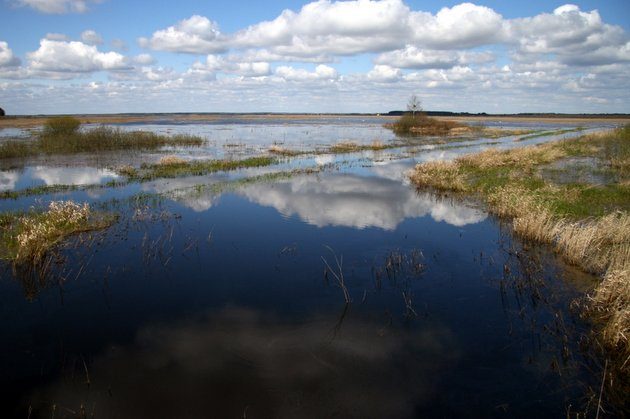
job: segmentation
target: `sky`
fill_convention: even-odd
[[[419,97],[425,110],[500,113],[539,112],[578,113],[630,113],[630,0],[564,2],[549,0],[510,1],[496,0],[469,2],[418,0],[293,1],[233,0],[229,2],[181,0],[174,1],[72,0],[0,0],[0,107],[12,115],[84,113],[175,112],[358,112],[381,113],[404,108],[411,94]]]

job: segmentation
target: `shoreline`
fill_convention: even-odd
[[[80,114],[72,115],[85,124],[146,123],[169,121],[176,122],[188,122],[192,123],[215,122],[228,119],[238,121],[258,121],[272,119],[291,121],[300,119],[317,120],[334,118],[341,119],[351,119],[356,118],[386,120],[396,120],[400,117],[384,114],[287,114],[263,113],[257,114],[221,113],[158,113],[156,114]],[[461,122],[537,122],[545,124],[562,123],[600,123],[605,122],[617,124],[630,123],[630,116],[595,116],[591,117],[577,116],[573,117],[565,116],[520,116],[516,115],[508,116],[485,116],[477,115],[465,116],[456,115],[452,116],[432,116],[434,119]],[[29,115],[0,117],[0,129],[9,128],[31,128],[43,125],[46,120],[57,115]]]

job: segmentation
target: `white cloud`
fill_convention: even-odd
[[[150,65],[155,63],[155,59],[149,54],[145,53],[138,55],[134,57],[133,58],[134,63],[136,63],[142,65]]]
[[[102,0],[15,0],[17,5],[30,7],[42,13],[56,14],[73,13],[83,13],[87,11],[89,3],[97,3]]]
[[[40,42],[40,48],[34,52],[27,54],[30,70],[44,72],[69,73],[81,73],[105,70],[120,70],[129,68],[127,61],[123,55],[115,52],[101,52],[94,46],[75,41],[69,42],[42,39]]]
[[[217,23],[211,21],[204,16],[194,15],[189,18],[182,20],[175,25],[155,32],[150,39],[144,38],[139,38],[139,44],[143,47],[148,47],[157,50],[202,54],[222,52],[226,49],[225,45]]]
[[[476,64],[492,62],[497,58],[492,53],[486,52],[446,51],[421,49],[414,46],[409,45],[402,49],[381,54],[373,61],[377,64],[387,65],[398,68],[417,69],[428,69],[451,68],[457,65],[472,63]]]
[[[620,27],[603,23],[598,11],[583,12],[576,5],[565,5],[555,9],[553,13],[545,13],[532,17],[517,19],[507,22],[510,41],[518,45],[518,57],[522,60],[537,60],[542,56],[549,54],[554,54],[560,62],[572,65],[586,66],[608,64],[619,62],[630,61],[630,42],[624,30]]]
[[[275,70],[275,74],[285,80],[290,81],[325,80],[334,80],[338,78],[338,72],[333,68],[323,64],[317,66],[313,72],[299,68],[297,69],[290,66],[280,66]]]
[[[7,42],[0,41],[0,67],[15,67],[20,65],[20,60],[14,55],[12,50],[9,47]]]
[[[87,30],[81,33],[81,41],[89,45],[100,45],[104,42],[102,38],[98,33],[93,30]]]
[[[396,81],[400,79],[402,75],[401,69],[394,68],[388,65],[375,65],[373,69],[367,74],[367,79],[378,82],[392,82]]]
[[[240,61],[238,56],[227,57],[211,54],[206,57],[206,63],[195,62],[187,74],[192,75],[213,78],[216,73],[232,74],[247,77],[256,77],[265,76],[270,74],[270,63],[257,61],[253,62],[246,62]]]
[[[450,8],[444,7],[435,16],[425,12],[411,12],[408,22],[414,41],[423,46],[438,49],[459,49],[491,44],[501,41],[503,37],[503,17],[491,9],[483,6],[479,6],[469,3],[463,3]]]

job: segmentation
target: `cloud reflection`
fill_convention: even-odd
[[[36,406],[47,400],[71,408],[96,405],[100,417],[240,417],[318,418],[335,416],[344,417],[412,417],[416,406],[430,399],[434,393],[435,375],[459,357],[459,351],[448,331],[436,325],[426,324],[421,330],[410,333],[392,332],[381,324],[355,319],[349,314],[339,330],[334,327],[338,319],[332,316],[312,318],[298,324],[264,313],[247,309],[229,308],[194,321],[150,327],[140,331],[133,346],[111,347],[89,365],[92,386],[86,388],[83,378],[72,380],[62,379],[34,395],[30,402]]]
[[[88,167],[55,167],[37,166],[29,169],[27,174],[33,179],[40,179],[47,185],[78,185],[99,184],[108,179],[115,179],[119,177],[115,172],[107,169],[100,169]]]
[[[388,230],[394,230],[399,223],[406,219],[430,215],[435,221],[443,221],[456,226],[478,223],[486,218],[485,214],[479,210],[451,202],[444,201],[430,194],[417,194],[415,190],[396,181],[388,179],[345,174],[334,174],[321,179],[314,177],[296,177],[285,182],[252,185],[241,189],[239,193],[256,203],[274,208],[286,216],[296,215],[306,222],[319,227],[330,226],[342,226],[358,228],[376,227]]]
[[[9,191],[14,190],[18,180],[20,176],[18,172],[14,171],[0,171],[0,191]]]

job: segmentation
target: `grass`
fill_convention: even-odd
[[[409,114],[405,114],[397,121],[395,123],[386,125],[387,128],[391,128],[397,135],[449,135],[453,130],[460,129],[469,129],[469,127],[453,121],[445,121],[429,117],[422,113],[416,113],[415,115]]]
[[[544,131],[533,133],[519,138],[514,141],[523,141],[536,138],[554,135],[559,135],[567,133],[583,131],[587,128],[584,127],[575,127],[577,128],[562,129],[558,130]]]
[[[111,225],[115,219],[112,215],[94,212],[87,203],[81,205],[71,201],[52,201],[46,211],[37,211],[33,209],[24,214],[4,213],[0,216],[0,258],[10,261],[17,265],[28,265],[35,266],[42,262],[47,254],[64,239],[76,233],[103,229]]]
[[[589,297],[586,311],[602,322],[602,342],[615,359],[616,370],[624,383],[630,382],[630,125],[610,132],[506,151],[489,150],[476,154],[461,157],[451,162],[429,162],[417,166],[410,179],[419,187],[476,194],[486,201],[491,212],[512,219],[515,233],[524,238],[551,245],[565,260],[601,277],[601,282]],[[603,167],[613,175],[614,182],[606,185],[595,185],[584,183],[556,184],[545,179],[540,170],[544,165],[572,157],[595,157]]]
[[[40,134],[35,140],[17,141],[13,140],[0,145],[0,158],[15,158],[41,154],[70,154],[88,152],[99,152],[121,150],[153,150],[167,146],[193,147],[202,145],[204,141],[201,137],[181,134],[169,136],[143,131],[127,131],[117,128],[102,126],[84,131],[80,131],[80,122],[72,117],[50,118],[45,124]]]
[[[129,170],[129,168],[124,168],[125,174],[130,181],[146,181],[161,178],[172,178],[186,176],[198,176],[220,171],[228,171],[243,168],[269,166],[278,162],[274,159],[266,156],[257,157],[253,157],[241,160],[213,160],[193,161],[187,162],[177,157],[173,158],[168,156],[155,164],[143,164],[139,169]]]

